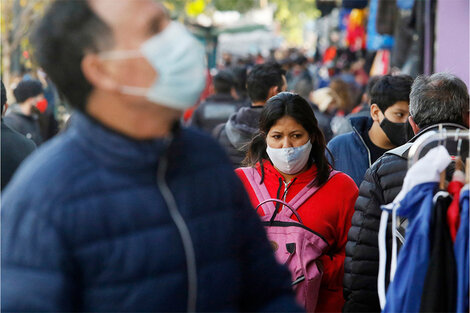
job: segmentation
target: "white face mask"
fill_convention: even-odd
[[[100,55],[102,59],[124,59],[140,57],[145,57],[156,71],[159,74],[157,79],[150,88],[127,86],[122,86],[120,91],[124,94],[146,97],[149,101],[172,108],[183,110],[188,108],[195,104],[205,86],[205,74],[206,65],[204,48],[187,30],[182,24],[172,21],[168,25],[162,32],[155,35],[143,43],[140,50],[122,51],[112,51],[101,53]]]
[[[277,149],[267,146],[266,151],[270,159],[276,168],[283,173],[291,175],[300,172],[304,168],[308,161],[312,147],[310,140],[305,144],[299,147],[281,148]]]

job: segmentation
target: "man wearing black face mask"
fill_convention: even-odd
[[[329,142],[328,147],[334,158],[335,168],[347,174],[360,186],[366,171],[376,160],[389,150],[406,143],[413,135],[411,127],[408,122],[409,110],[409,96],[413,79],[407,75],[400,75],[396,76],[386,75],[378,79],[374,85],[370,93],[371,101],[370,116],[355,117],[350,119],[353,131],[336,137]]]
[[[379,264],[378,237],[381,210],[380,206],[392,202],[402,188],[403,181],[407,171],[408,155],[411,146],[416,140],[429,131],[437,130],[440,124],[447,130],[468,129],[468,119],[469,97],[467,87],[463,81],[453,75],[445,73],[437,73],[430,76],[421,76],[415,79],[411,87],[409,107],[410,111],[409,121],[416,135],[407,143],[387,152],[381,157],[367,170],[359,190],[359,196],[357,200],[346,247],[345,272],[343,284],[345,301],[343,312],[381,312],[377,290],[377,280]],[[461,152],[463,159],[468,152],[463,143]],[[391,250],[391,241],[387,245],[387,256]],[[385,126],[385,133],[390,133],[390,127]],[[391,230],[391,218],[387,230]],[[384,116],[389,116],[388,109]],[[448,151],[455,155],[456,151]],[[391,266],[387,265],[387,273]],[[389,231],[387,238],[391,237]]]

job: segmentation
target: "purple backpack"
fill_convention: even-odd
[[[318,187],[308,187],[310,183],[299,192],[291,201],[287,203],[281,200],[272,198],[264,184],[260,184],[261,177],[256,169],[250,167],[242,168],[257,197],[259,204],[255,209],[262,208],[264,215],[260,217],[264,226],[278,262],[287,266],[291,273],[292,279],[292,286],[295,292],[298,303],[304,307],[307,312],[314,312],[317,304],[318,297],[322,276],[322,272],[316,264],[316,260],[326,251],[328,244],[326,240],[319,234],[304,225],[296,210],[320,188]],[[280,203],[284,207],[276,214],[276,208],[274,203]],[[329,179],[339,172],[332,171],[329,177]],[[298,222],[290,218],[293,214],[297,217]]]

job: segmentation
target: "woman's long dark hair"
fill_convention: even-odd
[[[249,145],[247,155],[243,163],[247,166],[254,166],[258,162],[262,165],[264,160],[269,160],[266,150],[267,146],[266,141],[266,136],[273,125],[280,119],[285,116],[290,116],[303,126],[310,136],[312,143],[312,147],[308,163],[309,168],[314,162],[318,170],[317,175],[313,183],[316,186],[320,186],[325,183],[328,179],[331,169],[330,165],[325,155],[326,143],[324,136],[318,125],[317,120],[311,107],[307,101],[300,96],[296,94],[288,92],[282,92],[269,99],[265,105],[262,111],[259,123],[259,132],[253,139]],[[261,165],[263,180],[264,178],[264,171]]]

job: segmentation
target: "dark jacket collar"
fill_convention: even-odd
[[[125,136],[100,124],[99,122],[84,114],[79,112],[75,112],[72,116],[70,131],[72,136],[76,138],[87,152],[92,154],[104,165],[108,165],[113,167],[132,168],[144,168],[156,165],[159,157],[164,151],[166,146],[165,139],[143,140],[136,140]]]
[[[205,102],[237,102],[237,100],[230,95],[232,94],[214,94],[205,99]]]
[[[352,127],[360,134],[362,134],[366,131],[367,131],[372,127],[373,121],[371,117],[369,116],[359,116],[355,117],[352,117],[349,119]]]

